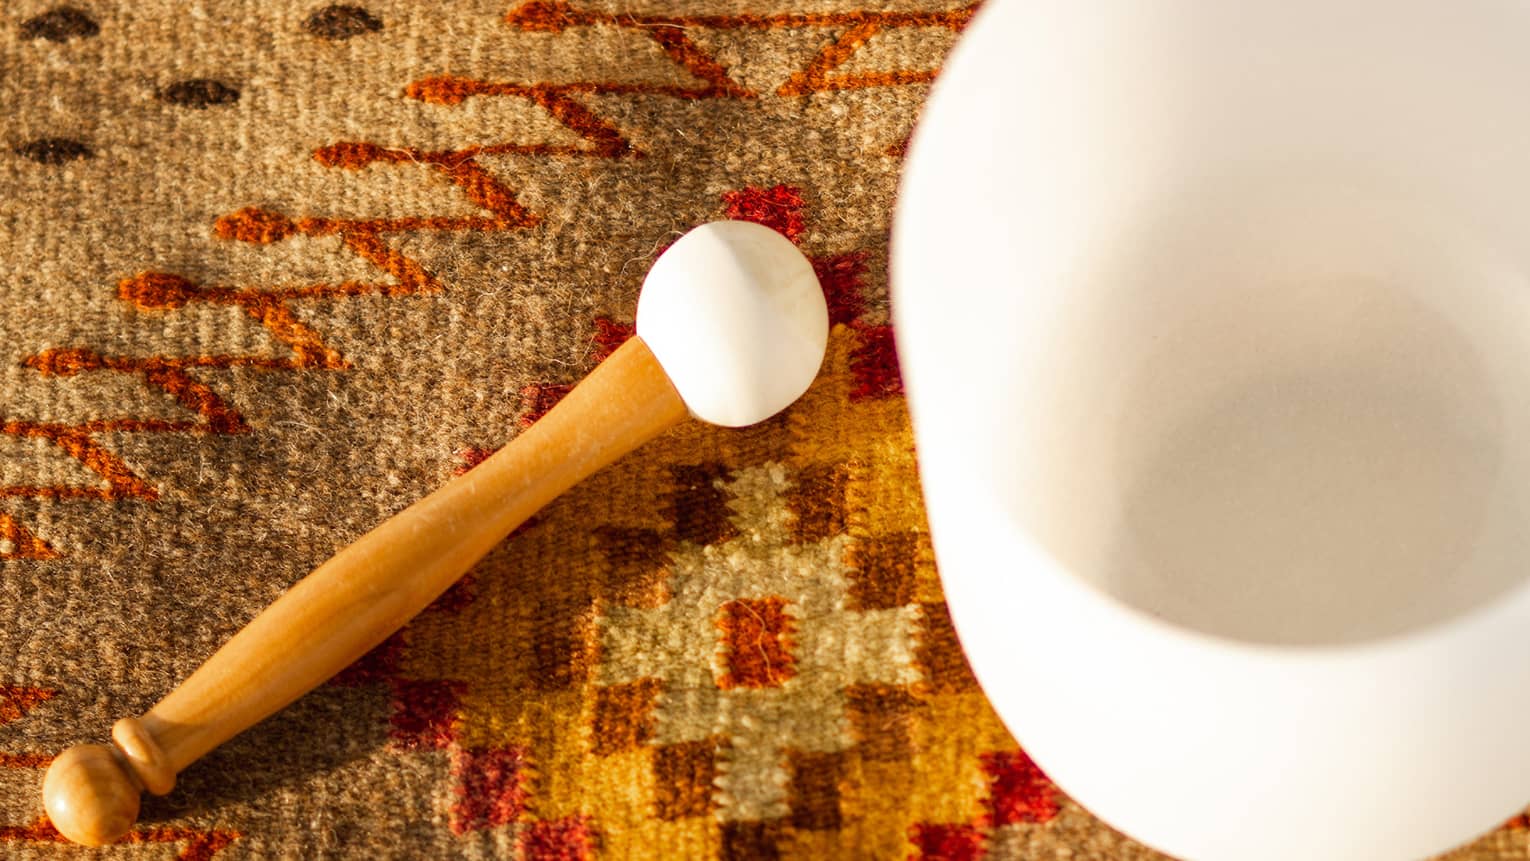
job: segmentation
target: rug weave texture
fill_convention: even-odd
[[[1006,734],[970,675],[948,620],[930,548],[887,311],[887,238],[900,162],[927,85],[975,8],[930,0],[484,0],[417,2],[7,0],[0,20],[0,858],[77,858],[42,818],[37,789],[52,754],[76,742],[104,740],[114,718],[143,712],[290,584],[351,540],[515,437],[630,334],[640,281],[656,255],[690,226],[727,216],[779,229],[811,258],[827,294],[833,324],[823,375],[799,404],[755,429],[678,428],[574,489],[507,540],[422,616],[336,679],[193,765],[168,797],[148,799],[140,826],[101,858],[879,858],[1144,859],[1161,857],[1106,828],[1061,794]],[[1516,821],[1456,858],[1530,859],[1530,823]]]

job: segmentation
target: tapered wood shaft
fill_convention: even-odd
[[[576,483],[687,417],[687,407],[645,343],[636,336],[625,343],[540,420],[499,452],[372,530],[299,581],[233,637],[186,680],[140,717],[123,719],[113,728],[113,746],[82,745],[65,752],[49,768],[44,787],[45,806],[56,828],[71,840],[96,846],[121,838],[136,817],[141,788],[160,795],[173,789],[176,774],[221,743],[292,702],[366,653],[418,614],[518,525]]]

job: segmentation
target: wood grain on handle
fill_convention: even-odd
[[[382,642],[433,601],[514,528],[574,484],[684,419],[688,409],[646,345],[636,336],[625,343],[540,420],[493,456],[372,530],[299,581],[231,639],[186,680],[140,718],[123,718],[113,729],[114,748],[88,745],[69,749],[56,760],[45,778],[44,797],[49,816],[62,834],[74,841],[98,846],[121,838],[136,818],[139,788],[163,795],[173,787],[176,774],[216,746],[302,696]]]

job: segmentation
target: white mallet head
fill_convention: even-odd
[[[659,257],[644,282],[636,313],[636,328],[694,417],[720,426],[739,427],[763,421],[788,406],[804,393],[819,371],[826,350],[828,327],[826,299],[810,262],[788,239],[772,229],[751,222],[723,221],[705,224],[687,233]]]

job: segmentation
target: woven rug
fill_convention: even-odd
[[[887,314],[887,234],[901,156],[928,83],[974,8],[951,0],[520,0],[320,2],[12,0],[0,8],[0,670],[0,857],[79,858],[42,819],[37,788],[51,755],[74,742],[104,740],[115,717],[143,712],[291,583],[352,539],[513,438],[630,334],[638,287],[654,256],[690,226],[728,216],[772,225],[814,260],[834,322],[822,379],[785,415],[748,431],[684,426],[584,483],[517,532],[413,624],[328,684],[193,765],[108,858],[1136,858],[1160,858],[1100,824],[1055,789],[1005,732],[970,676],[949,623],[930,550]],[[1455,858],[1530,859],[1530,824],[1519,820]]]

